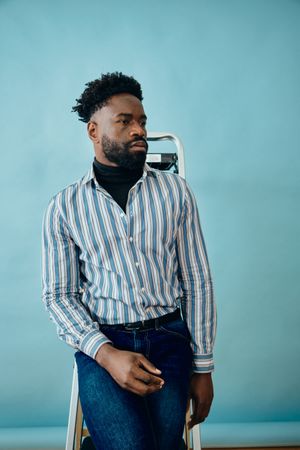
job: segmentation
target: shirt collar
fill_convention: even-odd
[[[155,176],[159,175],[159,171],[155,169],[153,169],[146,163],[145,162],[142,178],[141,176],[141,180],[143,180],[148,176],[152,176],[157,177]],[[96,177],[94,172],[93,163],[92,164],[89,170],[84,176],[82,179],[82,184],[86,184],[93,179],[96,181]]]

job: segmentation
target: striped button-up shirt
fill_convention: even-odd
[[[189,328],[194,359],[193,368],[195,372],[211,372],[214,368],[212,351],[215,334],[216,316],[210,272],[195,199],[185,180],[178,175],[153,169],[145,164],[142,176],[129,191],[125,214],[121,208],[97,181],[92,167],[84,177],[62,190],[51,199],[45,213],[43,223],[43,256],[42,260],[43,284],[43,300],[52,320],[56,324],[59,337],[73,347],[94,358],[101,345],[111,341],[99,330],[99,324],[127,323],[154,318],[171,312],[180,307]]]

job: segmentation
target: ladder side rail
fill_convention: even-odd
[[[66,445],[65,450],[74,450],[74,444],[76,431],[77,415],[79,398],[78,387],[78,378],[76,364],[74,360],[73,376],[71,392],[71,396],[69,414],[67,433]]]

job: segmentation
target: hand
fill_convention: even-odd
[[[105,368],[120,387],[141,396],[144,396],[160,390],[164,384],[164,380],[156,375],[161,374],[161,371],[154,366],[145,356],[139,353],[115,349],[111,344],[104,344],[98,351],[95,358],[99,365]]]
[[[189,395],[188,408],[190,403],[190,399],[192,399],[193,405],[193,414],[191,415],[191,419],[188,423],[188,428],[191,429],[195,425],[199,423],[204,421],[207,416],[208,416],[213,399],[213,384],[212,379],[210,373],[194,373],[191,378],[190,385],[190,393]]]

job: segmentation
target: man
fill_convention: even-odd
[[[84,177],[61,191],[52,198],[45,213],[43,228],[43,299],[52,319],[56,324],[60,338],[76,349],[80,397],[87,426],[97,449],[128,450],[173,450],[179,448],[185,420],[185,412],[189,396],[193,399],[194,411],[189,426],[199,423],[208,415],[213,396],[211,373],[213,369],[212,349],[215,335],[215,308],[209,267],[194,197],[184,179],[177,175],[152,169],[145,163],[147,151],[146,115],[143,108],[141,86],[132,78],[116,72],[90,82],[73,109],[87,125],[88,135],[93,144],[95,155],[92,167]]]

